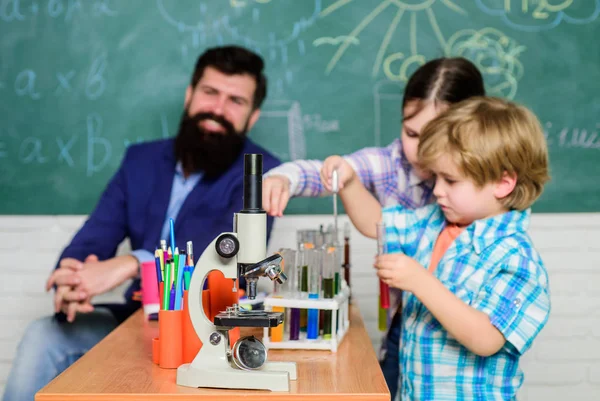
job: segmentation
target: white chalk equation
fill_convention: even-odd
[[[275,95],[282,95],[286,86],[293,84],[295,67],[292,58],[303,57],[306,53],[306,45],[300,35],[316,23],[321,9],[321,0],[305,0],[301,2],[294,0],[280,0],[276,2],[263,0],[237,0],[194,3],[193,7],[181,8],[181,2],[173,0],[156,0],[157,9],[164,22],[179,32],[182,37],[180,48],[182,58],[187,62],[190,57],[195,59],[202,50],[208,46],[235,43],[242,45],[261,55],[267,62],[271,70],[270,81]]]
[[[293,42],[299,39],[300,34],[314,24],[318,17],[321,7],[321,0],[305,1],[301,4],[293,0],[278,0],[275,5],[269,1],[230,1],[230,8],[222,6],[225,2],[206,3],[202,2],[195,7],[182,9],[179,2],[171,0],[156,0],[157,8],[164,21],[182,33],[189,33],[191,37],[191,45],[195,48],[206,45],[208,41],[215,42],[220,45],[228,41],[240,42],[258,52],[265,52],[268,57],[278,53],[285,60],[285,48]],[[300,7],[304,14],[286,12],[292,5]],[[297,44],[299,52],[304,52],[305,48],[303,44]]]
[[[77,166],[75,160],[80,160],[83,151],[86,175],[89,177],[103,170],[108,164],[112,157],[113,147],[110,140],[103,135],[103,118],[97,113],[89,113],[85,119],[85,128],[77,133],[59,135],[51,138],[34,135],[20,135],[14,128],[5,130],[12,135],[1,135],[8,138],[0,141],[0,150],[4,150],[3,160],[8,160],[12,154],[18,163],[25,165],[35,164],[42,165],[49,163],[55,163],[72,168],[80,168],[84,166]]]
[[[303,116],[303,125],[305,130],[310,131],[321,133],[340,132],[340,121],[336,119],[327,120],[320,115],[322,114],[308,114]]]
[[[23,2],[20,0],[2,0],[0,3],[0,20],[9,23],[16,23],[21,22],[33,17],[44,15],[54,19],[62,19],[68,22],[78,17],[87,16],[96,18],[101,17],[114,17],[118,15],[114,2],[114,0],[61,0],[31,1]]]
[[[51,96],[57,97],[64,96],[79,90],[84,94],[87,99],[92,101],[101,97],[105,92],[107,85],[106,71],[108,64],[107,60],[105,56],[99,56],[94,59],[89,67],[81,70],[71,69],[53,72],[50,82],[40,82],[38,70],[31,68],[26,68],[16,73],[13,79],[13,85],[14,93],[19,97],[24,97],[33,100],[39,100],[44,97]],[[3,89],[7,89],[5,84],[0,89],[0,95]],[[50,88],[43,92],[40,88]],[[10,76],[7,81],[11,81]]]
[[[86,176],[90,177],[101,172],[114,161],[113,155],[117,149],[119,154],[121,150],[133,144],[149,140],[140,136],[125,138],[120,135],[116,138],[109,136],[112,130],[107,130],[104,117],[99,112],[91,112],[84,116],[75,129],[66,130],[53,136],[49,136],[38,134],[30,134],[28,130],[20,133],[14,126],[8,126],[0,129],[0,164],[5,163],[27,165],[37,165],[41,166],[53,164],[76,170],[84,170]]]
[[[568,148],[590,150],[600,150],[600,123],[598,123],[592,128],[564,127],[564,126],[554,129],[554,124],[551,122],[547,122],[544,126],[544,131],[549,147]]]
[[[504,24],[516,30],[529,32],[533,32],[552,29],[563,23],[580,25],[594,22],[600,15],[600,0],[476,0],[477,7],[487,14],[498,17],[502,20]]]

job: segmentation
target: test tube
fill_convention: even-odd
[[[376,227],[377,231],[377,254],[380,255],[387,253],[386,234],[386,225],[382,222],[378,222]],[[384,309],[388,309],[390,305],[389,296],[389,286],[380,279],[379,281],[380,297],[380,306]]]
[[[315,250],[314,249],[306,248],[302,248],[299,252],[298,259],[298,283],[300,298],[304,299],[308,297],[308,275],[310,259],[309,253]],[[302,308],[300,311],[300,331],[306,332],[307,326],[307,309]]]
[[[327,240],[328,234],[326,231],[320,231],[316,233],[315,238],[315,248],[322,248],[327,244]]]
[[[330,247],[328,251],[323,254],[322,271],[322,281],[323,297],[329,299],[333,298],[335,294],[335,280],[334,275],[336,263],[338,262],[337,253],[334,247]],[[323,339],[331,339],[332,335],[332,310],[323,310]]]
[[[316,250],[307,250],[308,254],[308,299],[319,299],[320,294],[321,268],[321,251],[314,249]],[[319,334],[319,309],[308,309],[307,334],[307,339],[317,339]]]
[[[291,296],[296,295],[298,290],[297,277],[296,250],[288,248],[281,248],[278,253],[282,256],[282,260],[281,264],[282,270],[288,278],[283,284],[279,284],[275,281],[275,288],[277,288],[277,293],[284,296]]]
[[[341,255],[342,249],[339,245],[337,240],[335,237],[336,232],[334,225],[329,225],[326,232],[323,235],[324,244],[323,247],[327,252],[335,252],[336,263],[333,266],[334,281],[335,279],[334,288],[334,295],[337,295],[341,289]]]
[[[350,224],[346,221],[344,228],[344,260],[343,264],[344,270],[344,277],[347,285],[350,289],[351,284],[350,277]],[[351,295],[350,298],[351,301]]]
[[[308,285],[306,282],[306,292],[302,292],[303,274],[303,263],[305,258],[304,251],[298,251],[297,256],[295,269],[296,275],[294,287],[290,296],[296,299],[301,299],[307,297],[307,291]],[[302,311],[306,312],[306,309],[295,308],[291,308],[290,313],[290,323],[289,340],[299,340],[302,323],[301,314]],[[306,328],[306,313],[304,321]]]
[[[343,246],[337,245],[335,247],[335,258],[334,271],[335,287],[334,285],[335,295],[341,292],[342,288],[343,272],[342,273],[343,262],[342,264],[343,256],[343,250],[344,250]]]
[[[305,229],[301,230],[297,230],[297,241],[299,250],[306,249],[310,249],[315,248],[317,242],[317,238],[319,235],[319,231],[311,229]]]
[[[380,303],[378,306],[378,327],[379,331],[384,332],[386,332],[388,327],[387,323],[388,319],[388,310],[381,307]]]
[[[297,261],[296,259],[297,253],[294,249],[284,248],[279,251],[283,258],[283,262],[282,264],[284,273],[287,275],[288,279],[286,282],[280,285],[276,284],[275,285],[279,286],[280,295],[287,298],[297,298],[299,295],[299,289],[297,281],[298,277]],[[284,331],[289,334],[291,340],[299,340],[300,318],[300,310],[297,308],[291,308],[285,312],[288,319],[284,319]]]
[[[297,236],[298,250],[301,251],[312,249],[316,247],[320,235],[319,230],[311,229],[304,229],[300,230],[297,230]],[[301,279],[299,282],[301,297],[307,297],[308,291],[308,264],[303,258],[308,254],[302,254],[299,263],[300,269],[299,276]],[[306,333],[307,325],[307,309],[300,309],[300,330]]]
[[[333,262],[331,266],[331,273],[333,280],[333,286],[332,284],[333,294],[330,298],[332,298],[337,295],[340,289],[340,273],[341,263],[339,267],[335,260],[337,256],[337,243],[335,237],[335,227],[331,224],[329,224],[326,231],[322,235],[323,243],[322,247],[323,255],[328,254],[332,254]],[[327,311],[322,309],[319,316],[320,330],[325,336],[325,325],[330,317],[330,312],[328,315]],[[323,280],[322,287],[322,291],[324,298],[325,296],[324,284]],[[331,331],[331,327],[329,327],[329,331]],[[329,334],[328,338],[332,337]]]

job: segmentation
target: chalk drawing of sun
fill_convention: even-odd
[[[348,48],[359,43],[359,36],[364,29],[373,24],[377,17],[383,14],[394,13],[394,17],[381,40],[372,68],[372,74],[375,78],[382,69],[388,79],[396,81],[406,81],[410,67],[414,64],[425,64],[425,57],[417,51],[417,15],[422,13],[426,15],[429,27],[433,32],[442,49],[446,48],[446,40],[440,29],[436,16],[435,9],[439,7],[444,7],[462,15],[467,15],[466,11],[461,8],[451,0],[380,0],[371,2],[374,6],[355,27],[349,32],[334,38],[320,38],[312,42],[314,46],[329,44],[337,47],[325,70],[328,75],[334,70]],[[389,44],[400,22],[407,19],[410,26],[410,33],[409,37],[410,47],[408,52],[398,52],[387,54]],[[320,18],[335,17],[335,11],[351,5],[354,1],[358,4],[357,0],[337,0],[321,11]],[[399,68],[392,68],[397,62],[401,63]]]

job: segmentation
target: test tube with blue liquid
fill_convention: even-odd
[[[311,250],[307,250],[308,262],[308,299],[319,299],[321,287],[321,251],[315,249]],[[307,321],[307,339],[317,339],[319,335],[319,309],[309,309],[307,313],[308,314]]]

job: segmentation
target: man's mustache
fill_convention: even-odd
[[[204,113],[197,113],[189,118],[189,121],[193,123],[196,127],[202,121],[212,120],[220,124],[224,128],[226,132],[231,133],[237,133],[233,125],[230,121],[226,120],[225,117],[213,114],[214,113],[206,112]]]

